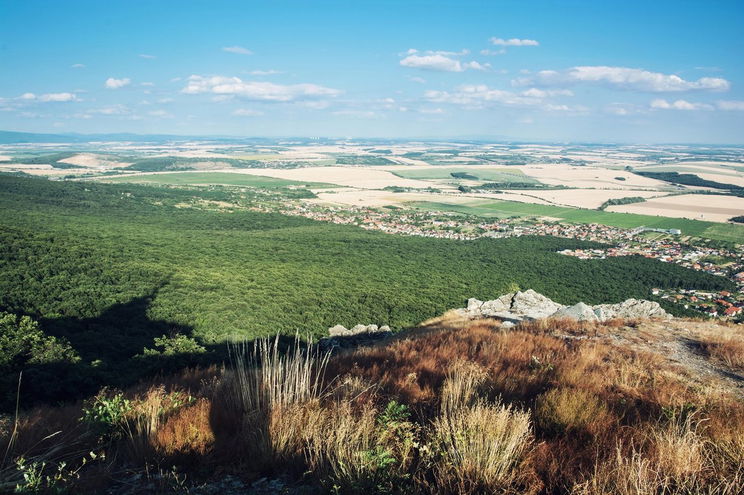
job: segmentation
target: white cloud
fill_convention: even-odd
[[[142,81],[141,86],[147,87],[151,87],[155,86],[155,84],[151,82],[143,82]]]
[[[156,59],[157,57],[153,55],[147,54],[139,54],[139,57],[145,59]]]
[[[493,45],[502,46],[511,46],[509,47],[518,46],[538,46],[539,42],[534,40],[528,39],[519,39],[517,38],[505,39],[493,37],[489,39]]]
[[[289,85],[284,85],[258,81],[243,81],[237,77],[215,76],[208,77],[193,75],[189,77],[187,86],[181,90],[184,94],[199,94],[208,93],[220,96],[236,96],[248,99],[279,102],[287,102],[297,100],[339,96],[340,90],[313,84],[305,83]]]
[[[400,65],[406,67],[423,69],[428,70],[455,72],[461,72],[465,70],[459,61],[443,55],[436,54],[434,55],[410,55],[401,60],[400,61]]]
[[[482,107],[486,104],[493,103],[510,106],[534,106],[539,105],[543,102],[542,98],[538,98],[520,95],[513,92],[490,88],[485,85],[461,85],[453,92],[430,90],[425,92],[425,98],[433,102],[449,103],[473,107]]]
[[[169,103],[173,102],[174,100],[173,98],[168,97],[157,100],[157,102],[162,104]]]
[[[482,85],[461,85],[453,92],[433,90],[425,91],[425,98],[431,102],[443,103],[459,105],[473,109],[480,109],[496,105],[500,106],[534,108],[550,111],[560,111],[583,112],[587,111],[586,107],[576,106],[572,107],[567,105],[550,103],[546,98],[559,95],[567,95],[568,93],[560,92],[556,93],[546,92],[536,92],[528,91],[520,93],[492,88]]]
[[[64,102],[77,101],[78,99],[76,95],[72,93],[66,92],[60,93],[54,93],[44,94],[38,97],[38,100],[44,102]]]
[[[652,109],[677,110],[712,110],[713,106],[703,103],[693,103],[681,99],[671,102],[664,99],[656,99],[651,102],[650,106]]]
[[[717,106],[720,110],[733,111],[744,111],[744,101],[738,100],[722,100],[717,102]]]
[[[462,72],[468,69],[477,70],[484,70],[488,68],[488,64],[481,64],[475,61],[466,62],[462,62],[455,57],[467,55],[469,53],[466,49],[460,52],[438,51],[428,51],[420,54],[416,49],[410,49],[406,52],[407,56],[400,60],[400,65],[405,67],[436,71],[453,72]]]
[[[545,89],[531,88],[522,92],[521,91],[521,95],[531,97],[539,98],[543,98],[557,96],[572,96],[574,95],[572,91],[565,89]]]
[[[94,114],[109,115],[128,115],[132,112],[129,108],[121,104],[113,105],[96,109],[90,110],[86,113]]]
[[[358,118],[371,119],[380,117],[380,115],[373,111],[357,110],[342,110],[333,112],[333,115],[340,116],[344,116]]]
[[[427,82],[424,78],[413,76],[415,77],[409,77],[409,80],[413,82],[421,84],[425,84]]]
[[[654,92],[671,92],[697,90],[724,91],[729,90],[730,84],[726,79],[706,77],[701,78],[696,81],[688,81],[674,74],[665,74],[634,68],[603,66],[577,66],[564,71],[542,70],[532,76],[513,80],[512,84],[516,86],[534,85],[545,86],[563,86],[582,83],[593,84],[600,84],[620,89]]]
[[[18,98],[25,100],[32,100],[36,99],[36,95],[33,93],[28,92],[23,94]]]
[[[480,54],[486,56],[502,55],[508,52],[503,48],[498,50],[494,50],[484,49],[480,51]]]
[[[250,72],[251,75],[262,76],[281,74],[283,72],[276,70],[271,69],[269,70],[254,70]]]
[[[111,77],[105,81],[105,87],[109,89],[118,89],[126,86],[130,84],[131,80],[127,78],[118,79]]]
[[[231,113],[235,116],[252,117],[265,115],[264,114],[263,112],[251,109],[237,109]]]
[[[223,47],[222,49],[223,51],[235,54],[246,55],[252,55],[252,51],[246,48],[239,46],[235,45],[237,46],[231,46]]]
[[[71,68],[83,68],[87,67],[85,65],[80,63],[76,63],[76,64],[71,65]]]
[[[436,115],[437,114],[443,114],[446,112],[441,108],[423,108],[418,110],[419,113],[426,114]]]

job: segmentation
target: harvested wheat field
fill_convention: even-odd
[[[379,189],[389,186],[395,186],[415,188],[425,188],[433,186],[431,182],[400,178],[389,172],[372,168],[331,166],[327,167],[313,167],[283,170],[279,169],[233,169],[233,173],[244,173],[300,181],[321,182],[365,189]]]
[[[655,191],[639,190],[620,190],[598,189],[568,189],[566,190],[552,190],[542,191],[538,190],[526,192],[525,195],[527,195],[543,199],[548,203],[583,208],[593,209],[597,208],[609,199],[614,199],[630,197],[640,197],[649,198],[663,194],[663,193]]]
[[[744,214],[744,198],[722,195],[685,194],[651,199],[645,202],[623,205],[617,205],[606,208],[609,211],[653,215],[720,222],[725,222],[732,217]]]

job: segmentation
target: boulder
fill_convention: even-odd
[[[511,303],[510,312],[524,317],[528,319],[535,319],[544,318],[552,315],[558,311],[564,308],[564,306],[553,301],[547,297],[530,289],[523,292],[519,291],[514,294]]]
[[[594,308],[582,302],[580,302],[574,305],[562,308],[552,315],[552,317],[561,318],[568,318],[580,321],[596,321],[600,319],[595,312]]]
[[[646,300],[629,299],[617,304],[607,304],[597,305],[593,307],[595,313],[599,320],[603,321],[614,318],[623,318],[627,319],[644,318],[655,318],[668,319],[672,317],[656,302]]]
[[[386,325],[380,326],[374,324],[368,325],[358,324],[350,329],[347,329],[341,325],[337,325],[328,329],[329,337],[321,338],[318,343],[321,349],[348,348],[370,344],[376,341],[387,337],[392,334],[390,327]]]
[[[345,336],[351,335],[351,332],[345,327],[341,325],[337,325],[328,329],[329,335],[330,337]]]

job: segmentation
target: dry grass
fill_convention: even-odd
[[[197,467],[236,473],[247,479],[285,475],[344,493],[470,493],[685,494],[702,493],[728,495],[744,491],[744,403],[733,395],[689,381],[691,377],[661,354],[633,344],[634,340],[652,341],[638,333],[639,322],[615,321],[604,324],[552,320],[527,323],[505,332],[496,321],[459,322],[450,317],[433,320],[426,326],[382,346],[358,349],[331,357],[295,346],[282,353],[278,340],[264,340],[251,347],[233,349],[233,368],[192,369],[124,391],[133,406],[126,416],[124,437],[109,437],[104,443],[80,422],[82,404],[40,408],[22,413],[7,458],[12,460],[22,454],[51,462],[72,461],[94,448],[109,454],[107,468],[86,468],[76,486],[105,486],[106,474],[125,465],[179,466],[197,473]],[[700,339],[721,338],[727,346],[738,345],[739,327],[725,326],[696,334]],[[0,482],[18,478],[18,471],[6,461]],[[4,425],[3,447],[8,445],[12,423]]]
[[[718,360],[724,363],[729,367],[740,371],[744,371],[744,330],[740,325],[731,327],[721,326],[718,327],[716,332],[707,332],[700,336],[700,341],[701,347],[708,357]]]
[[[525,458],[532,441],[530,414],[499,403],[490,404],[478,399],[478,388],[484,383],[486,375],[483,369],[470,363],[456,362],[442,387],[441,414],[433,420],[432,443],[433,455],[437,458],[434,464],[435,485],[439,491],[454,493],[486,492],[491,493],[504,492],[512,488],[518,476],[517,467]]]

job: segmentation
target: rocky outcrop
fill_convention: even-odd
[[[594,310],[600,320],[605,320],[615,318],[624,318],[628,319],[643,318],[659,318],[666,319],[671,316],[656,302],[645,300],[629,299],[619,304],[606,304],[594,306]]]
[[[520,321],[540,319],[549,317],[574,319],[580,321],[604,321],[615,318],[633,319],[638,318],[656,318],[667,319],[671,316],[657,303],[653,301],[630,299],[618,304],[604,304],[592,306],[580,302],[571,306],[565,306],[555,302],[545,296],[530,289],[524,292],[520,291],[503,295],[496,299],[484,302],[474,298],[469,299],[466,308],[458,310],[463,315],[472,318],[497,318],[513,324]]]
[[[322,349],[346,348],[369,344],[392,335],[390,327],[386,325],[380,326],[372,324],[368,325],[359,324],[349,329],[341,325],[337,325],[328,329],[329,337],[321,338],[318,343]]]

